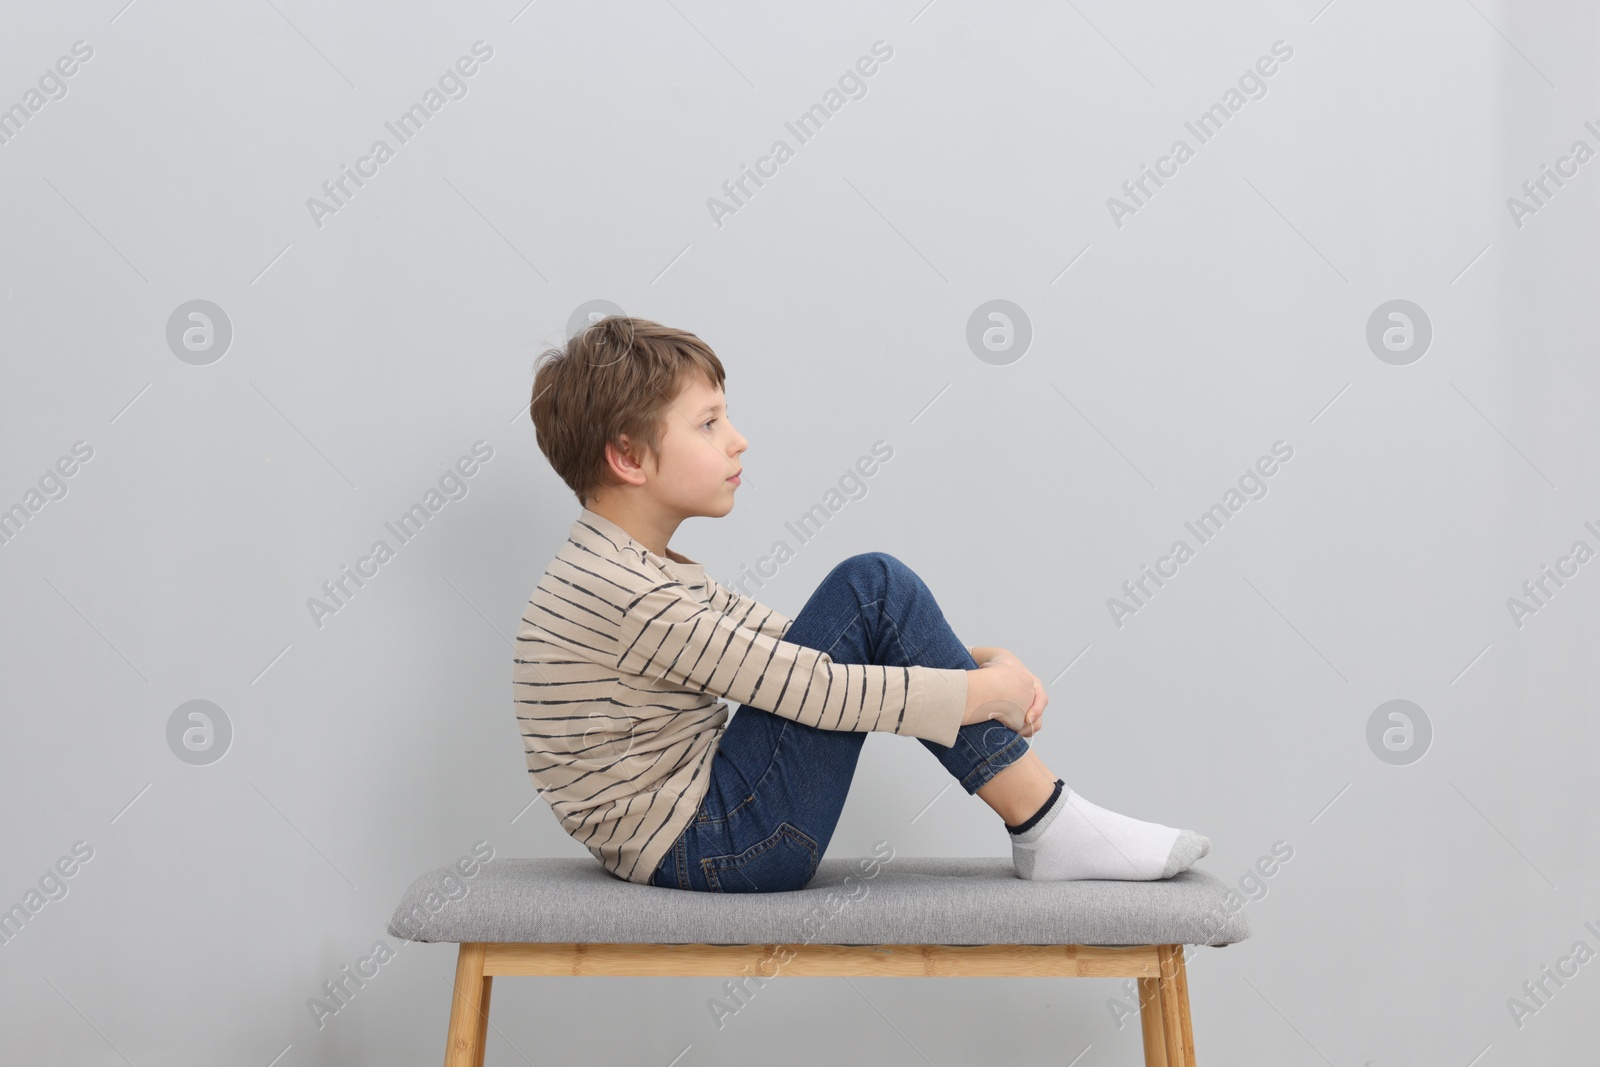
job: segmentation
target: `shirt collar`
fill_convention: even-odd
[[[675,574],[687,573],[698,576],[704,573],[704,564],[696,561],[679,562],[655,553],[634,538],[622,527],[596,512],[584,506],[578,520],[594,527],[604,533],[620,546],[631,546],[656,566]]]

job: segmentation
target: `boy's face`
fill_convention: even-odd
[[[743,467],[738,457],[748,446],[747,440],[736,430],[727,416],[725,394],[695,375],[662,414],[664,422],[659,463],[645,462],[651,476],[644,488],[664,511],[686,517],[698,515],[719,517],[731,511],[738,483],[730,478]]]

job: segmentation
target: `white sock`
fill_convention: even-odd
[[[1209,852],[1209,839],[1191,831],[1139,820],[1098,807],[1067,787],[1053,804],[1035,817],[1039,820],[1025,831],[1012,834],[1013,860],[1019,878],[1040,880],[1152,880],[1169,878],[1185,869]]]

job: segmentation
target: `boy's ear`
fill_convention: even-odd
[[[606,453],[608,463],[616,474],[630,484],[642,484],[645,472],[640,457],[645,450],[642,445],[636,445],[624,433],[620,438],[620,444],[616,442],[607,442]]]

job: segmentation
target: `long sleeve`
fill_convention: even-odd
[[[764,604],[724,587],[706,574],[710,606],[733,618],[739,625],[777,639],[783,639],[792,623],[791,619]]]
[[[837,664],[826,653],[774,637],[771,632],[739,625],[737,612],[726,614],[689,599],[682,584],[675,581],[654,586],[625,605],[615,667],[626,673],[664,679],[822,729],[888,732],[923,738],[945,746],[953,745],[964,713],[967,693],[966,671],[957,669]],[[759,603],[746,598],[756,614],[766,611]]]

